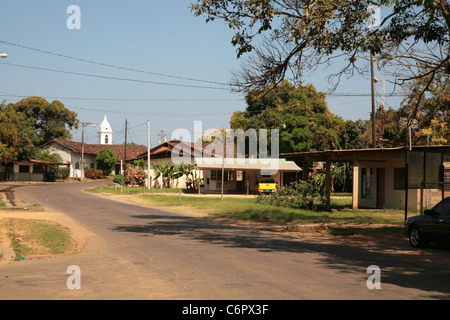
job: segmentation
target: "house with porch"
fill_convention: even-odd
[[[66,163],[58,163],[31,159],[8,163],[0,163],[0,181],[42,182],[51,181],[55,181],[55,177],[52,173],[51,167],[57,165],[69,165]]]
[[[302,170],[295,162],[282,159],[275,159],[267,158],[263,159],[257,158],[195,158],[197,168],[203,171],[204,183],[207,193],[217,193],[222,191],[222,179],[223,181],[223,189],[224,193],[242,194],[254,194],[258,193],[258,186],[259,182],[262,177],[272,177],[280,188],[281,187],[297,180]],[[222,178],[222,167],[224,173]]]
[[[224,170],[223,189],[225,193],[249,194],[258,192],[258,184],[261,177],[273,177],[280,187],[296,180],[301,170],[294,162],[283,159],[277,159],[227,158],[215,153],[214,149],[211,150],[208,143],[199,144],[175,140],[162,143],[150,150],[150,160],[151,164],[158,166],[163,162],[166,164],[171,161],[177,166],[191,164],[195,166],[194,175],[203,181],[204,188],[204,192],[209,193],[218,193],[222,191],[222,162]],[[172,186],[176,188],[186,188],[185,176],[173,180]],[[153,187],[159,187],[160,183],[157,179],[153,179],[160,174],[151,166],[149,174],[153,177],[152,184]],[[145,170],[147,170],[148,157],[146,152],[136,158],[145,160]]]

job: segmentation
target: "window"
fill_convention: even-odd
[[[373,173],[374,169],[372,168],[362,168],[361,172],[362,174],[362,198],[371,199],[373,198]]]
[[[95,169],[95,163],[90,163],[90,169]]]
[[[75,164],[75,169],[80,169],[80,164],[81,163],[77,162]]]
[[[30,169],[30,166],[28,165],[19,165],[19,172],[22,173],[29,173]]]
[[[109,143],[109,139],[108,135],[105,135],[105,144],[108,144]]]
[[[44,173],[45,171],[44,166],[40,165],[34,165],[33,168],[33,173]]]
[[[211,170],[211,180],[214,181],[221,181],[222,179],[222,170]],[[232,171],[224,171],[224,181],[233,181],[235,178],[234,172]]]
[[[445,199],[436,205],[432,210],[432,211],[437,213],[442,216],[450,216],[450,201],[449,199]]]
[[[394,168],[394,190],[405,190],[405,182],[406,172],[405,168]]]

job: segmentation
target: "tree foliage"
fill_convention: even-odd
[[[24,122],[24,117],[16,112],[11,107],[6,107],[2,104],[0,107],[0,162],[12,162],[24,157],[32,145],[30,137],[30,133]]]
[[[48,102],[46,99],[39,97],[28,97],[16,103],[10,103],[8,106],[25,117],[26,124],[34,129],[33,144],[37,146],[56,138],[63,139],[71,139],[72,136],[69,130],[74,128],[78,128],[78,123],[77,114],[69,110],[60,102],[56,100],[52,102]]]
[[[444,75],[437,74],[431,84],[428,78],[422,78],[414,80],[406,89],[406,96],[398,110],[391,107],[378,106],[375,116],[376,129],[377,147],[396,147],[414,145],[442,145],[450,143],[450,128],[449,124],[450,114],[450,78]],[[365,148],[370,147],[370,142],[372,139],[371,125],[372,121],[372,114],[369,120],[359,120],[356,122],[361,132],[360,138],[357,140]],[[417,97],[423,93],[423,98]]]
[[[104,147],[98,152],[97,157],[97,168],[101,170],[105,176],[110,175],[113,169],[115,164],[118,160],[118,158],[114,151],[110,148],[108,147]]]
[[[3,101],[0,105],[0,162],[10,162],[20,160],[28,160],[32,158],[38,159],[41,155],[39,147],[45,142],[55,138],[59,138],[66,139],[71,138],[70,129],[78,127],[77,115],[66,108],[59,101],[47,102],[45,99],[37,97],[31,97],[22,100],[16,103],[11,103],[7,104]]]
[[[194,15],[206,17],[206,22],[221,20],[236,32],[231,42],[237,49],[238,59],[246,54],[247,58],[240,69],[235,75],[234,86],[236,90],[248,92],[255,89],[262,90],[278,84],[287,79],[296,84],[322,64],[327,66],[337,58],[344,58],[345,62],[340,70],[330,76],[334,86],[338,84],[341,76],[367,72],[369,55],[375,55],[379,66],[387,69],[393,76],[390,80],[401,85],[407,81],[427,77],[430,84],[437,73],[450,75],[450,3],[445,0],[360,0],[356,1],[340,0],[307,0],[303,1],[283,0],[278,1],[264,0],[198,0],[190,4]],[[380,8],[382,16],[377,27],[371,25],[374,7]]]
[[[246,95],[247,108],[244,112],[236,111],[231,118],[230,124],[232,129],[241,129],[246,130],[251,128],[256,130],[261,129],[279,129],[280,145],[280,153],[305,151],[339,149],[338,133],[344,122],[341,118],[334,115],[328,109],[324,94],[317,91],[312,85],[304,86],[295,86],[287,81],[275,88],[266,90],[253,90]]]
[[[170,188],[171,186],[172,180],[177,179],[183,175],[183,173],[176,167],[172,161],[167,162],[166,164],[163,160],[160,165],[156,165],[152,163],[153,168],[159,173],[158,175],[154,177],[154,180],[159,181],[160,177],[160,174],[162,174],[163,180],[163,187]]]

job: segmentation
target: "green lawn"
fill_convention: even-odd
[[[143,193],[144,189],[135,187],[129,188],[123,188],[121,193],[120,188],[108,187],[98,187],[87,191],[94,193],[111,193],[134,196],[139,198],[141,203],[151,206],[167,207],[183,209],[187,212],[194,210],[197,212],[202,211],[212,217],[223,218],[234,220],[249,221],[263,221],[278,222],[301,223],[344,223],[367,224],[388,224],[395,225],[402,224],[404,220],[404,212],[400,210],[351,210],[351,198],[331,198],[331,204],[332,208],[338,209],[337,212],[304,210],[266,205],[256,203],[256,196],[253,198],[238,198],[225,197],[222,201],[220,197],[209,197],[200,195],[196,196],[181,196],[181,201],[177,194],[178,190],[172,195],[166,194],[166,188],[164,191],[165,195],[161,196],[160,190],[154,190],[153,196],[148,189]]]
[[[59,255],[73,252],[74,248],[73,242],[68,230],[58,224],[48,221],[33,219],[7,218],[1,220],[1,223],[6,230],[8,236],[11,241],[11,245],[16,254],[16,258],[21,257],[25,257],[31,255]]]

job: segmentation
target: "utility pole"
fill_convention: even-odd
[[[221,196],[221,200],[223,200],[224,184],[224,170],[225,146],[225,140],[226,136],[225,134],[225,130],[224,128],[222,129],[223,135],[223,147],[222,164],[222,173]]]
[[[81,179],[83,182],[84,178],[84,128],[88,125],[93,123],[91,122],[81,122],[82,130],[82,138],[81,163]]]
[[[147,168],[148,166],[147,172],[148,178],[147,176],[148,182],[148,189],[152,188],[151,187],[151,182],[150,167],[151,165],[150,156],[151,151],[150,153],[151,146],[150,148],[151,143],[150,138],[150,123],[148,119],[147,124],[147,157],[148,155]]]
[[[375,89],[374,84],[376,80],[374,76],[374,67],[373,54],[371,49],[370,55],[371,77],[371,84],[372,106],[372,147],[376,149],[376,122]],[[373,29],[377,29],[380,27],[381,17],[381,10],[379,6],[373,6],[369,7],[369,13],[371,17],[368,22],[368,28],[372,30]]]
[[[372,115],[372,147],[376,149],[376,116],[375,89],[374,82],[375,84],[374,72],[374,68],[373,55],[371,52],[370,56],[371,72],[371,85]]]
[[[125,121],[125,134],[124,151],[124,158],[125,166],[126,168],[127,152],[127,118]]]

